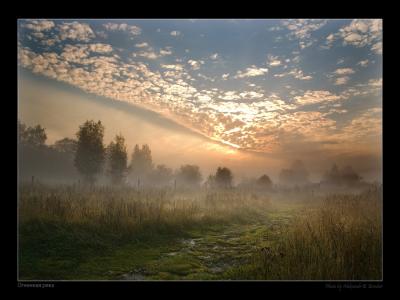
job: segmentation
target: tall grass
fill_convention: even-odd
[[[331,195],[324,198],[318,203],[317,207],[296,218],[288,229],[284,232],[275,246],[261,249],[254,257],[251,265],[236,270],[236,278],[278,280],[378,280],[382,278],[382,221],[381,217],[382,207],[381,191],[377,188],[357,195]]]
[[[88,224],[120,231],[124,230],[129,231],[163,226],[178,227],[201,222],[222,222],[243,216],[245,212],[257,212],[260,206],[270,205],[267,196],[259,196],[238,191],[229,190],[223,191],[191,190],[153,189],[137,190],[127,187],[98,187],[92,188],[73,186],[62,186],[24,185],[20,187],[19,208],[20,225],[30,221],[48,221],[63,222],[73,224]]]

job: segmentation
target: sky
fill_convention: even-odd
[[[65,136],[73,137],[79,125],[87,119],[102,120],[106,128],[106,143],[117,133],[126,135],[129,151],[137,143],[148,143],[152,149],[155,161],[177,167],[183,163],[198,163],[207,173],[221,165],[226,165],[244,176],[260,175],[265,172],[276,177],[280,169],[301,158],[313,173],[320,174],[333,163],[350,164],[366,178],[376,179],[381,177],[382,135],[382,24],[381,19],[344,20],[336,19],[322,20],[262,19],[244,20],[213,19],[189,20],[122,20],[118,19],[40,20],[18,20],[19,117],[29,125],[39,123],[46,128],[50,143]]]

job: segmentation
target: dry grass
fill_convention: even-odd
[[[264,248],[255,255],[253,263],[249,266],[237,270],[236,274],[238,278],[277,280],[281,279],[288,280],[381,280],[382,256],[382,221],[381,217],[382,207],[381,190],[373,189],[357,195],[346,194],[340,195],[331,195],[319,200],[316,206],[294,220],[290,227],[282,235],[275,247]]]
[[[37,186],[25,185],[20,188],[19,211],[20,224],[35,220],[53,220],[58,222],[77,223],[89,223],[93,225],[130,230],[144,226],[164,224],[174,226],[178,226],[205,221],[226,221],[232,218],[239,218],[247,211],[257,211],[261,206],[265,208],[270,204],[267,196],[259,196],[238,191],[229,190],[225,191],[189,190],[174,191],[170,189],[149,189],[137,191],[131,188],[122,188],[104,187],[88,188],[73,186]]]

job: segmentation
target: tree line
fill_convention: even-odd
[[[66,176],[76,177],[80,176],[85,183],[93,185],[101,175],[115,185],[120,185],[128,183],[139,186],[154,185],[159,186],[182,185],[192,187],[197,187],[201,185],[203,179],[199,166],[189,164],[183,165],[175,171],[163,164],[154,165],[151,150],[147,143],[141,146],[135,145],[128,164],[128,153],[125,139],[122,134],[117,134],[108,145],[104,145],[104,125],[99,121],[88,120],[81,125],[76,133],[76,139],[66,138],[57,141],[50,147],[45,144],[47,136],[44,128],[39,125],[30,128],[18,120],[18,132],[20,148],[20,163],[23,173],[45,168],[49,168],[48,173],[54,172],[57,168],[63,170]],[[281,171],[279,178],[280,183],[287,185],[303,185],[309,183],[309,174],[302,161],[297,160],[288,168]],[[354,184],[360,181],[361,177],[349,166],[339,170],[335,164],[324,176],[323,182],[335,185]],[[215,173],[208,176],[204,184],[210,188],[233,188],[233,172],[228,167],[218,167]],[[264,174],[258,178],[243,180],[239,185],[245,187],[269,189],[274,185],[268,174]],[[39,165],[32,167],[35,163]]]

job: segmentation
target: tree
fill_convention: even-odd
[[[46,131],[45,133],[45,128],[41,127],[41,125],[37,125],[33,127],[28,127],[23,123],[19,121],[18,122],[18,126],[19,142],[24,145],[27,145],[33,147],[39,147],[44,145],[47,138]]]
[[[27,128],[25,124],[18,120],[18,141],[21,143],[25,143],[27,139],[27,133],[26,128]]]
[[[149,178],[152,183],[158,185],[168,185],[172,179],[173,177],[173,173],[172,169],[169,168],[164,165],[157,165],[156,167],[151,173]]]
[[[104,131],[104,127],[101,123],[101,121],[95,122],[92,119],[91,121],[87,121],[82,125],[80,126],[79,130],[76,135],[78,139],[77,148],[74,163],[77,169],[83,176],[86,181],[91,184],[95,183],[96,175],[102,171],[102,169],[105,159],[105,149],[103,143]]]
[[[272,182],[268,175],[265,174],[261,176],[261,177],[257,179],[257,185],[261,188],[271,188],[272,186]]]
[[[216,186],[216,182],[215,175],[210,174],[205,182],[205,186],[208,188],[215,188]]]
[[[217,186],[224,188],[227,188],[232,187],[233,176],[231,170],[225,167],[218,167],[218,168],[216,172],[215,179]]]
[[[309,174],[301,160],[297,160],[295,161],[294,161],[289,169],[283,169],[280,174],[280,181],[285,184],[295,185],[300,184],[304,184],[309,182]]]
[[[325,176],[325,181],[326,181],[331,184],[340,184],[341,179],[340,177],[340,173],[338,168],[336,164],[334,164],[331,169],[331,170],[326,173]]]
[[[324,177],[326,182],[333,185],[352,185],[356,184],[360,182],[361,178],[353,169],[351,166],[347,166],[342,169],[339,169],[336,164],[334,164],[330,171],[326,172],[325,176]]]
[[[59,152],[62,153],[70,155],[75,155],[77,148],[77,142],[75,139],[67,138],[63,138],[63,139],[56,141],[52,147]]]
[[[131,176],[136,177],[144,178],[149,175],[153,168],[153,165],[151,152],[150,148],[147,144],[143,145],[141,149],[140,150],[139,145],[135,144],[134,150],[132,154],[131,163],[129,167],[129,169]]]
[[[341,174],[343,182],[348,185],[353,185],[357,183],[361,180],[361,176],[360,176],[355,172],[351,166],[347,166],[342,170]]]
[[[196,165],[182,165],[177,173],[177,178],[180,184],[181,183],[191,186],[198,186],[202,180],[202,176],[199,167]]]
[[[109,167],[108,172],[112,180],[113,184],[121,184],[121,183],[126,175],[127,169],[127,151],[124,137],[121,135],[116,135],[115,140],[110,143],[107,149],[108,159],[108,165]]]

